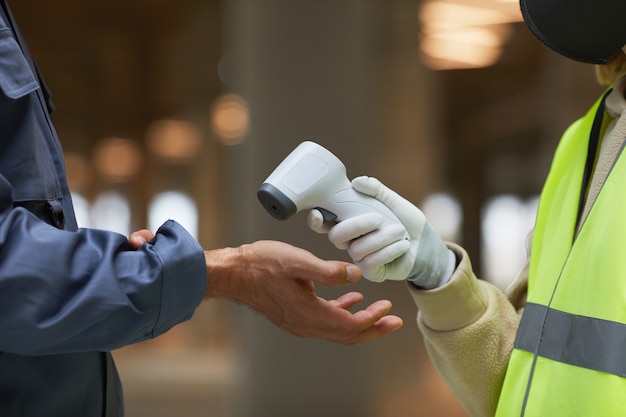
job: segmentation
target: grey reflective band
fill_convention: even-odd
[[[515,343],[515,348],[533,353],[540,356],[559,362],[616,375],[622,377],[626,377],[626,324],[584,316],[571,314],[549,308],[539,304],[527,303],[521,321]]]

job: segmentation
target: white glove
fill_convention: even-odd
[[[393,224],[380,228],[383,222],[382,215],[374,212],[364,214],[336,223],[325,223],[321,211],[314,209],[309,211],[307,221],[310,228],[319,233],[328,233],[329,240],[339,249],[347,250],[355,264],[361,268],[364,277],[375,282],[381,282],[385,280],[408,280],[421,289],[431,289],[443,285],[450,279],[456,267],[456,259],[454,253],[448,249],[438,234],[432,228],[421,211],[407,200],[385,186],[376,177],[356,177],[352,182],[352,187],[357,191],[375,198],[383,203],[397,216],[401,223]],[[406,231],[411,240],[404,238]]]

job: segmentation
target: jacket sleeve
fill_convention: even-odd
[[[494,416],[519,323],[520,314],[503,292],[486,281],[478,280],[474,275],[468,255],[461,247],[452,244],[448,244],[461,261],[450,282],[444,286],[430,291],[420,291],[409,285],[409,290],[418,307],[418,326],[422,333],[430,357],[438,372],[464,407],[472,417]],[[523,278],[519,282],[525,282]]]
[[[152,241],[135,251],[131,248],[126,237],[115,233],[92,229],[80,229],[75,232],[63,231],[48,225],[23,208],[13,208],[10,184],[0,174],[0,333],[0,351],[24,355],[38,355],[87,351],[107,351],[159,335],[178,323],[190,318],[202,299],[205,291],[207,276],[202,247],[180,226],[172,221],[166,222],[159,230]]]

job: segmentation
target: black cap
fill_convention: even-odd
[[[521,11],[526,23],[536,37],[548,46],[563,56],[581,62],[597,64],[603,64],[626,44],[626,0],[520,0]]]

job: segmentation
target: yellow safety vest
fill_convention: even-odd
[[[587,186],[593,167],[598,142],[608,123],[604,107],[605,94],[592,108],[587,115],[573,124],[565,133],[558,147],[540,199],[530,258],[528,297],[507,371],[496,415],[500,417],[524,416],[529,417],[603,417],[626,416],[626,156],[618,157],[607,179],[577,236],[575,230]]]

